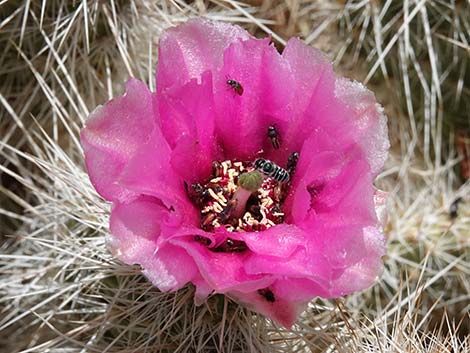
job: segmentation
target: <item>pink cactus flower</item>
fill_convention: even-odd
[[[361,84],[335,75],[330,62],[325,55],[294,38],[289,40],[281,55],[271,43],[269,38],[257,39],[238,26],[197,19],[165,31],[160,40],[155,93],[150,92],[146,85],[135,79],[127,81],[125,94],[95,109],[81,134],[87,170],[92,183],[101,196],[112,203],[110,226],[110,246],[116,257],[129,264],[139,264],[147,278],[162,291],[176,291],[191,282],[195,287],[195,300],[198,305],[211,293],[222,293],[287,327],[291,326],[308,301],[315,297],[332,298],[370,287],[380,273],[386,246],[382,229],[385,194],[375,192],[372,182],[383,166],[389,147],[385,117],[373,94]]]

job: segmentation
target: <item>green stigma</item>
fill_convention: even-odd
[[[254,192],[255,192],[260,188],[262,184],[264,179],[262,174],[258,171],[257,170],[253,170],[253,171],[245,173],[240,175],[238,179],[238,185],[242,188],[253,193]]]

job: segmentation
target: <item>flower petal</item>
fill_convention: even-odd
[[[369,167],[366,161],[359,158],[350,157],[352,158],[343,165],[340,173],[319,190],[316,190],[311,193],[310,207],[317,214],[326,214],[329,216],[340,215],[344,220],[348,219],[355,223],[362,222],[362,224],[374,224],[377,220],[373,200],[374,190],[372,184],[372,178]]]
[[[169,242],[186,250],[196,263],[202,276],[213,289],[218,293],[224,293],[231,290],[237,290],[243,292],[247,292],[268,286],[273,280],[270,276],[262,275],[251,275],[246,273],[244,269],[244,263],[250,255],[249,251],[242,253],[218,253],[210,250],[205,246],[193,240],[189,240],[178,238],[169,240]]]
[[[216,119],[216,130],[224,149],[226,159],[246,159],[253,158],[269,142],[267,138],[267,129],[269,125],[280,122],[280,118],[273,115],[278,105],[287,104],[284,98],[281,102],[273,103],[272,95],[279,91],[273,81],[275,78],[274,71],[282,66],[281,57],[273,45],[269,45],[269,38],[263,39],[253,39],[232,43],[224,53],[224,65],[220,72],[214,76],[214,96],[217,115]],[[227,83],[228,79],[238,82],[243,89],[242,95],[238,93]],[[285,69],[280,72],[287,72]]]
[[[316,121],[330,118],[323,115],[322,110],[330,106],[335,82],[333,69],[330,60],[321,52],[307,45],[296,38],[291,38],[288,42],[282,54],[283,58],[289,65],[295,85],[290,87],[293,97],[291,102],[292,106],[288,124],[283,132],[283,142],[290,152],[299,152],[303,143],[309,136],[315,128],[322,128]]]
[[[331,289],[329,296],[332,297],[340,296],[345,294],[364,289],[372,285],[377,279],[383,269],[382,257],[386,254],[386,240],[383,231],[386,219],[386,208],[385,208],[387,193],[377,190],[374,196],[374,201],[377,214],[378,222],[377,226],[368,226],[363,229],[364,248],[361,250],[363,257],[360,261],[349,267],[344,270],[341,275],[332,282]]]
[[[265,255],[252,256],[244,260],[244,268],[247,274],[271,274],[278,277],[293,277],[308,278],[327,288],[332,277],[332,269],[324,253],[325,247],[320,241],[316,244],[313,240],[305,243],[303,247],[298,248],[293,254],[288,257],[282,258]]]
[[[316,129],[320,129],[333,136],[343,149],[352,144],[359,146],[365,154],[374,176],[383,167],[389,147],[387,132],[386,119],[381,106],[377,103],[373,94],[360,83],[336,76],[327,58],[319,51],[306,45],[297,39],[290,39],[282,56],[289,62],[297,85],[294,95],[296,109],[292,113],[288,128],[284,135],[284,140],[290,151],[299,151],[303,142]],[[305,92],[312,92],[306,96]]]
[[[147,143],[143,144],[123,171],[119,178],[118,183],[127,189],[132,191],[137,194],[148,195],[160,199],[171,212],[172,222],[175,225],[197,225],[199,222],[199,215],[194,206],[189,200],[185,192],[183,181],[171,166],[170,161],[171,150],[162,135],[159,129],[155,129],[154,132]]]
[[[160,234],[161,230],[161,224],[166,222],[169,216],[170,212],[158,199],[146,196],[142,196],[127,203],[118,203],[114,205],[111,214],[111,231],[118,233],[121,242],[125,241],[129,243],[134,240],[133,236],[143,237],[149,240],[155,241]],[[126,248],[132,245],[127,244]]]
[[[295,103],[292,107],[292,112],[294,116],[302,115],[307,109],[314,94],[325,89],[322,85],[326,83],[325,79],[333,76],[333,71],[331,62],[324,53],[312,47],[307,45],[298,38],[291,38],[287,43],[282,55],[283,58],[289,65],[295,87],[289,87],[295,99]]]
[[[130,79],[126,84],[126,92],[123,96],[116,98],[97,108],[92,112],[85,127],[81,132],[81,141],[85,155],[85,161],[88,173],[92,183],[101,196],[108,200],[122,200],[134,195],[116,182],[122,171],[140,148],[142,144],[148,141],[155,127],[156,117],[152,104],[152,94],[144,84],[135,79]]]
[[[323,233],[323,238],[317,238],[316,244],[321,246],[325,251],[324,256],[326,257],[330,267],[335,270],[341,270],[357,263],[364,257],[363,251],[365,246],[362,226],[329,227],[325,226],[322,231]]]
[[[382,108],[377,102],[373,93],[370,91],[361,83],[344,78],[338,77],[335,84],[335,95],[341,102],[349,107],[352,113],[350,119],[353,125],[352,129],[355,131],[355,141],[362,149],[366,155],[374,177],[382,168],[387,158],[390,145],[388,137],[387,120]]]
[[[311,157],[308,161],[309,162],[304,168],[303,163],[309,156],[303,148],[301,154],[303,157],[299,162],[299,166],[294,175],[291,186],[291,192],[286,199],[284,207],[287,217],[287,222],[298,224],[306,220],[308,214],[312,209],[312,202],[323,188],[336,176],[340,173],[340,169],[343,162],[343,157],[339,153],[327,151],[321,152]]]
[[[115,205],[111,213],[110,230],[113,235],[109,244],[114,254],[123,261],[129,264],[138,264],[142,266],[144,275],[156,286],[162,291],[177,290],[193,279],[197,274],[197,268],[194,262],[183,249],[169,244],[157,249],[157,240],[169,217],[170,212],[157,198],[142,196],[128,203]],[[182,267],[186,270],[181,271]]]
[[[267,255],[275,257],[288,257],[299,247],[303,246],[305,241],[304,236],[304,232],[294,225],[280,224],[261,232],[245,232],[239,233],[238,239],[245,241],[248,247],[255,253],[259,255]]]
[[[317,219],[321,218],[326,225],[333,225],[360,224],[364,225],[375,224],[376,216],[374,211],[373,198],[374,190],[372,186],[372,177],[369,166],[363,154],[359,148],[349,147],[348,154],[338,151],[327,151],[334,148],[333,144],[324,152],[317,152],[317,144],[323,145],[318,134],[314,132],[310,138],[305,142],[300,153],[301,157],[292,181],[292,193],[287,196],[284,209],[288,216],[288,221],[298,224],[306,222],[313,217]]]
[[[171,28],[161,34],[159,45],[159,49],[157,69],[157,93],[172,86],[181,86],[194,78],[198,78],[206,71],[217,71],[222,66],[223,60],[223,51],[232,43],[241,40],[252,38],[245,30],[240,27],[220,22],[216,22],[203,19],[194,19],[175,27]]]
[[[217,145],[214,134],[215,118],[213,104],[212,82],[211,73],[207,72],[202,75],[200,84],[194,79],[183,86],[171,88],[159,95],[158,102],[162,131],[173,150],[171,154],[171,164],[176,172],[185,180],[190,183],[203,180],[210,175],[213,161],[218,159],[220,155],[217,149]]]
[[[179,289],[198,276],[198,269],[193,259],[185,250],[180,247],[174,246],[169,244],[161,248],[152,256],[144,260],[142,264],[143,269],[143,274],[158,288],[162,291],[174,291]]]
[[[364,245],[361,250],[361,260],[348,267],[346,267],[342,273],[331,285],[331,289],[329,297],[338,297],[356,291],[363,290],[371,286],[378,278],[383,269],[382,256],[386,255],[386,250],[385,239],[382,230],[378,227],[366,227],[363,232]]]
[[[275,281],[271,286],[271,287],[278,297],[282,298],[288,301],[292,301],[303,302],[309,301],[313,298],[320,296],[321,297],[329,297],[329,288],[326,288],[311,280],[306,278],[280,278]]]

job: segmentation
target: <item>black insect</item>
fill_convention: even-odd
[[[243,88],[241,84],[239,82],[232,79],[227,79],[226,83],[230,86],[231,86],[234,91],[240,96],[243,94]]]
[[[192,183],[190,188],[185,180],[184,182],[184,186],[189,199],[196,205],[198,206],[202,206],[203,205],[205,201],[207,201],[210,196],[208,189],[198,183],[193,184]]]
[[[458,212],[459,204],[463,201],[462,197],[459,197],[455,199],[450,206],[449,213],[449,214],[451,218],[455,218],[458,216]]]
[[[235,239],[227,238],[224,242],[212,250],[215,252],[226,252],[230,253],[237,252],[242,252],[248,249],[248,247],[244,241]]]
[[[260,289],[257,291],[259,295],[260,295],[266,299],[267,301],[272,303],[275,302],[275,298],[274,294],[270,289],[266,288],[262,289]]]
[[[268,128],[268,130],[267,134],[269,138],[274,149],[278,149],[280,148],[279,133],[274,125],[270,125]]]
[[[290,178],[289,172],[277,165],[273,162],[266,159],[260,158],[255,160],[254,167],[265,175],[273,179],[282,183],[288,182]]]
[[[290,154],[288,158],[287,163],[286,169],[289,173],[291,175],[294,173],[298,162],[299,157],[299,153],[298,152],[294,152]]]

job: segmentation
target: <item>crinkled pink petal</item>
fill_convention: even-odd
[[[202,77],[200,85],[194,78],[182,87],[175,87],[167,90],[158,97],[158,105],[162,130],[172,149],[170,162],[172,167],[183,179],[189,183],[197,182],[203,180],[210,174],[213,161],[218,159],[220,155],[214,133],[215,121],[215,114],[213,104],[213,93],[211,72],[206,72]]]
[[[106,239],[108,247],[109,247],[113,254],[115,256],[124,262],[130,264],[140,264],[141,260],[147,258],[152,255],[155,249],[155,245],[153,241],[144,237],[141,237],[137,234],[130,231],[122,221],[118,218],[111,216],[110,230],[112,235]]]
[[[284,141],[289,146],[290,150],[299,151],[304,140],[316,129],[320,129],[333,136],[343,150],[350,144],[357,144],[366,155],[374,176],[382,168],[388,153],[389,144],[387,132],[386,118],[381,107],[377,103],[373,94],[360,83],[336,76],[324,54],[296,39],[290,39],[282,56],[291,64],[291,69],[296,78],[296,87],[297,91],[295,95],[296,109],[292,114]],[[311,92],[310,96],[304,93]]]
[[[111,214],[111,225],[113,226],[115,221],[125,226],[126,232],[121,231],[119,232],[121,237],[128,233],[131,242],[136,234],[140,237],[155,241],[160,234],[162,223],[166,223],[169,216],[170,212],[157,198],[142,196],[127,203],[119,203],[114,205]]]
[[[161,235],[157,241],[157,245],[161,246],[173,240],[181,240],[183,238],[189,241],[193,241],[196,236],[206,239],[211,243],[208,247],[212,248],[213,247],[220,243],[221,237],[218,233],[207,232],[198,227],[194,226],[180,226],[172,232],[167,232]]]
[[[329,297],[337,297],[367,288],[373,284],[378,279],[383,267],[382,262],[382,256],[386,255],[386,247],[382,229],[370,226],[363,229],[364,240],[364,244],[361,250],[361,259],[350,266],[346,267],[339,278],[335,279],[332,283]]]
[[[322,285],[327,287],[333,275],[331,267],[324,251],[325,245],[320,242],[317,245],[313,239],[312,241],[305,243],[303,248],[299,248],[291,255],[284,258],[274,257],[266,255],[248,257],[244,262],[244,270],[249,274],[259,274],[268,273],[287,278],[293,277],[308,278]]]
[[[87,169],[91,181],[98,192],[107,200],[121,200],[134,195],[116,182],[123,170],[136,153],[140,149],[142,144],[148,141],[155,127],[156,117],[152,104],[152,94],[144,84],[135,79],[130,79],[126,85],[126,92],[123,96],[116,98],[97,108],[91,113],[85,127],[81,132],[81,142],[84,150]]]
[[[295,103],[291,102],[292,116],[300,117],[307,109],[313,96],[318,92],[327,88],[322,85],[325,83],[325,78],[333,75],[332,66],[331,61],[327,58],[325,54],[318,50],[307,45],[298,38],[291,38],[287,43],[282,55],[283,59],[288,63],[293,81],[293,86],[289,88],[295,98]],[[297,129],[297,126],[292,128]]]
[[[305,221],[314,204],[316,197],[323,189],[327,183],[340,173],[344,157],[336,152],[324,151],[312,156],[309,164],[305,167],[299,165],[298,169],[292,180],[292,190],[285,202],[284,209],[288,216],[287,221],[294,223],[300,223]],[[305,159],[300,160],[303,163]]]
[[[361,219],[366,224],[370,224],[370,222],[375,222],[376,218],[373,200],[374,190],[372,186],[372,180],[368,164],[363,160],[353,158],[344,164],[339,175],[335,177],[323,186],[318,186],[319,190],[313,190],[311,194],[310,206],[317,214],[326,213],[330,215],[338,214],[345,218],[355,218],[354,223]]]
[[[316,282],[310,279],[304,278],[280,278],[275,281],[270,287],[275,295],[277,297],[285,299],[283,300],[298,302],[306,302],[317,296],[328,297],[330,292],[328,287],[324,287],[320,285]]]
[[[283,141],[288,147],[290,151],[300,151],[303,143],[315,129],[324,128],[323,124],[324,120],[331,119],[336,120],[335,114],[343,114],[341,106],[336,107],[332,101],[335,78],[331,63],[320,51],[306,45],[299,40],[294,38],[288,42],[282,56],[289,63],[292,74],[295,78],[295,86],[291,88],[295,93],[293,100],[295,104],[288,123],[287,129],[284,133]],[[334,114],[328,112],[328,109],[335,109]],[[331,132],[325,128],[326,132]]]
[[[319,177],[314,168],[310,168],[302,177],[293,197],[292,208],[293,218],[306,229],[317,229],[308,239],[315,239],[317,246],[321,244],[329,264],[333,268],[342,268],[350,266],[359,261],[363,255],[364,242],[362,228],[376,222],[375,208],[373,202],[373,189],[368,164],[360,159],[353,158],[348,162],[343,164],[338,175],[327,181],[321,179],[329,173],[324,173]],[[297,212],[304,217],[296,215]]]
[[[353,113],[350,118],[354,125],[353,129],[356,133],[355,142],[360,146],[366,155],[372,172],[375,177],[382,168],[387,158],[390,145],[388,137],[387,120],[382,108],[377,102],[373,93],[370,91],[361,83],[344,78],[337,77],[335,87],[335,94],[338,99],[349,107]]]
[[[127,189],[132,191],[137,194],[149,195],[160,199],[171,212],[171,216],[174,224],[195,225],[199,223],[199,216],[194,205],[190,202],[185,193],[183,181],[173,169],[170,163],[171,150],[162,135],[159,129],[155,129],[149,140],[137,151],[118,179],[118,183]]]
[[[143,268],[143,274],[158,288],[162,291],[174,291],[179,289],[198,276],[198,269],[193,259],[185,250],[180,247],[171,245],[169,244],[159,249],[154,255],[143,260],[141,264]]]
[[[317,88],[311,96],[311,100],[304,113],[299,116],[293,116],[288,129],[285,133],[285,140],[291,151],[300,151],[303,143],[312,133],[316,129],[320,129],[329,135],[334,137],[338,145],[342,146],[342,150],[346,151],[348,146],[353,145],[355,130],[351,128],[352,122],[350,121],[351,111],[344,104],[340,104],[334,93],[335,77],[332,71],[327,70],[323,73]],[[300,155],[301,159],[305,157]]]
[[[225,152],[225,158],[236,158],[240,159],[252,157],[263,148],[263,142],[266,136],[267,128],[270,124],[276,121],[275,117],[269,115],[269,110],[265,109],[263,102],[264,89],[268,78],[266,73],[271,71],[273,62],[281,57],[273,46],[269,44],[269,38],[264,39],[253,39],[232,43],[224,53],[224,65],[220,72],[214,77],[215,103],[217,115],[216,130]],[[238,81],[243,88],[243,95],[237,94],[232,87],[227,84],[228,79]]]
[[[301,151],[309,160],[301,159],[292,181],[292,191],[286,200],[285,209],[290,215],[290,221],[297,223],[308,222],[308,220],[321,218],[327,226],[329,224],[334,226],[360,223],[366,226],[375,220],[375,214],[373,200],[372,176],[368,164],[363,157],[360,150],[351,148],[347,155],[338,151],[332,152],[327,151],[319,152],[311,152],[316,151],[317,135],[313,134],[305,143]]]
[[[271,257],[279,257],[284,258],[289,256],[299,247],[303,247],[306,241],[304,231],[298,228],[297,226],[288,224],[280,224],[261,232],[229,232],[222,227],[216,230],[215,233],[216,237],[215,242],[216,244],[228,238],[244,241],[250,250],[251,250],[258,255],[267,255]]]
[[[305,233],[300,229],[293,225],[281,224],[262,232],[247,232],[239,233],[237,238],[245,241],[250,250],[259,255],[266,255],[276,257],[288,257],[299,247],[303,247],[305,242]]]
[[[339,269],[341,270],[356,263],[362,259],[364,255],[363,251],[365,246],[362,226],[353,226],[349,225],[344,227],[333,227],[323,226],[323,238],[317,238],[317,244],[321,244],[325,251],[324,255],[328,262],[329,266],[333,269]]]
[[[116,256],[126,263],[141,265],[144,273],[151,281],[156,286],[162,291],[177,290],[192,280],[197,274],[197,268],[194,262],[184,249],[168,244],[158,250],[156,242],[162,227],[169,215],[169,211],[156,198],[142,196],[128,203],[114,205],[111,215],[110,228],[113,235],[109,244]],[[182,267],[185,271],[179,271]]]
[[[160,38],[157,71],[157,92],[173,86],[181,86],[185,84],[193,78],[198,78],[206,71],[217,71],[223,65],[223,54],[225,50],[231,43],[252,38],[247,32],[240,27],[220,22],[216,22],[202,19],[195,19],[163,32]]]
[[[378,220],[377,225],[363,228],[364,247],[361,251],[362,255],[362,259],[344,270],[339,277],[332,282],[330,293],[326,297],[335,297],[340,296],[369,287],[377,280],[383,268],[382,261],[382,256],[386,255],[386,240],[383,233],[383,229],[386,221],[386,207],[387,193],[376,189],[374,200],[375,209]]]
[[[179,238],[170,240],[170,243],[181,247],[187,251],[196,263],[202,276],[214,289],[217,293],[224,293],[234,289],[243,292],[249,292],[267,286],[272,283],[273,279],[269,276],[257,275],[250,275],[245,272],[243,264],[250,255],[246,253],[217,253],[210,250],[198,242],[185,240]]]
[[[298,151],[301,157],[298,162],[295,172],[291,181],[293,191],[297,188],[299,181],[303,180],[306,174],[313,175],[316,170],[317,179],[322,179],[326,182],[338,174],[341,166],[341,162],[345,159],[345,152],[339,143],[335,140],[334,135],[329,134],[320,128],[316,128],[302,144],[302,148]]]

